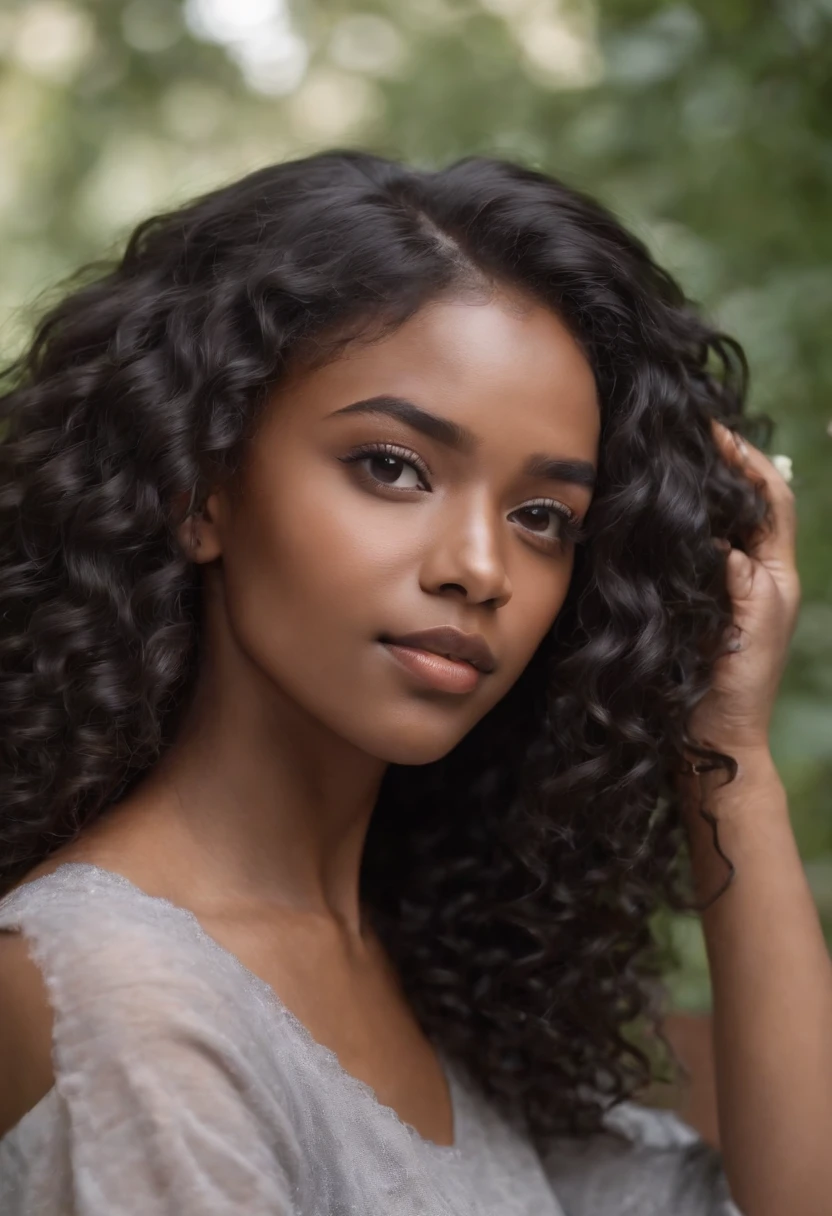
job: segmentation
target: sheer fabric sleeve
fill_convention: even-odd
[[[701,1139],[697,1133],[672,1113],[624,1103],[607,1116],[609,1131],[582,1143],[565,1139],[554,1142],[542,1162],[567,1216],[743,1216],[732,1200],[718,1151]]]
[[[112,907],[71,905],[41,907],[27,917],[24,903],[17,918],[45,980],[53,1013],[56,1137],[64,1142],[73,1216],[281,1216],[295,1216],[301,1157],[291,1118],[291,1101],[281,1093],[277,1077],[257,1066],[263,1055],[258,1028],[239,1024],[233,993],[189,952],[187,941],[160,940],[150,925],[114,914]],[[0,927],[9,928],[14,918],[4,909]]]

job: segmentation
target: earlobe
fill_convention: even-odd
[[[189,516],[175,530],[176,539],[186,558],[192,561],[198,561],[202,560],[201,550],[202,542],[199,525],[200,521],[194,516]]]
[[[208,498],[198,510],[194,511],[194,495],[184,492],[176,497],[175,502],[178,512],[187,512],[176,527],[175,532],[178,543],[188,560],[201,563],[212,560],[219,555],[220,547],[216,533],[216,528],[210,517],[213,496]]]
[[[221,554],[221,546],[218,539],[216,527],[201,514],[187,518],[181,525],[178,533],[180,543],[188,559],[194,562],[203,563],[214,560]]]
[[[191,556],[197,556],[197,550],[201,547],[200,522],[197,518],[192,516],[188,518],[182,526],[185,539],[184,542],[186,549]]]

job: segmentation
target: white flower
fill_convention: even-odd
[[[786,482],[791,482],[792,478],[792,459],[786,455],[778,454],[770,457],[771,462],[782,476]]]

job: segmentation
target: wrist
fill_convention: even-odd
[[[768,740],[763,740],[758,743],[731,744],[723,742],[718,744],[706,742],[707,745],[727,756],[732,757],[737,763],[736,779],[761,771],[776,769]],[[697,757],[690,759],[691,771],[682,775],[690,781],[710,779],[720,783],[724,781],[727,773],[723,767],[708,768],[709,762],[702,758]]]
[[[687,786],[682,796],[682,818],[686,828],[697,898],[705,909],[729,879],[731,867],[742,874],[745,883],[750,861],[757,867],[761,858],[776,858],[781,869],[800,862],[790,817],[787,794],[770,752],[762,749],[734,750],[724,749],[725,753],[733,755],[738,765],[735,779],[729,783],[723,770],[686,778]],[[719,848],[715,847],[715,830]]]
[[[685,814],[692,826],[702,818],[696,813],[703,807],[722,821],[742,817],[747,808],[756,820],[762,798],[768,804],[782,806],[788,816],[788,809],[784,787],[769,747],[763,746],[740,747],[721,746],[719,750],[733,757],[737,764],[737,771],[733,781],[729,781],[727,772],[722,768],[682,777],[681,792]]]
[[[725,754],[732,756],[737,762],[737,772],[733,786],[741,781],[746,782],[762,777],[766,779],[779,776],[769,745],[765,743],[756,746],[730,747],[723,748]]]

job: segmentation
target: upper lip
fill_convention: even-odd
[[[396,637],[384,635],[381,640],[396,644],[425,650],[454,659],[465,660],[482,672],[488,673],[494,670],[496,664],[493,654],[482,634],[467,634],[453,627],[442,626],[411,633]]]

